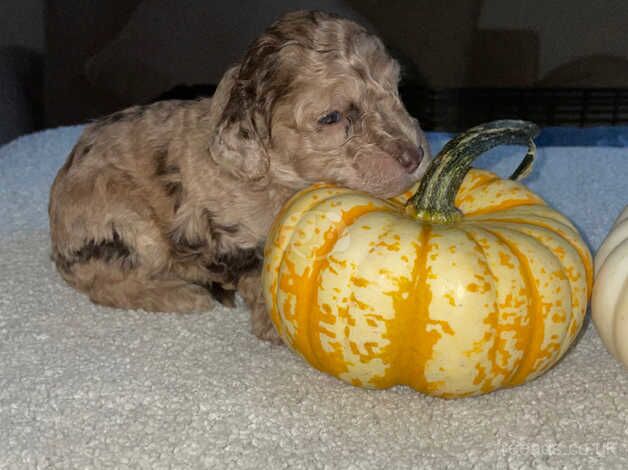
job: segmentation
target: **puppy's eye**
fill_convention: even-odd
[[[324,116],[319,119],[319,124],[328,125],[334,124],[338,122],[342,119],[342,114],[338,111],[334,111]]]

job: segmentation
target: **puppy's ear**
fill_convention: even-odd
[[[219,114],[219,119],[212,132],[209,141],[209,153],[215,162],[234,176],[242,180],[251,181],[261,179],[269,170],[269,157],[266,147],[267,131],[259,114],[255,109],[255,98],[254,93],[247,90],[245,84],[239,78],[239,67],[233,67],[226,72],[217,88],[213,98],[212,106]]]

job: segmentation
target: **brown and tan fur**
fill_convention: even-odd
[[[237,289],[252,311],[252,331],[260,338],[278,340],[265,311],[260,286],[261,248],[274,216],[292,194],[314,182],[325,181],[370,192],[382,197],[397,195],[421,177],[429,160],[425,140],[416,120],[406,113],[398,95],[399,66],[387,53],[380,40],[355,23],[320,12],[295,12],[278,19],[249,49],[243,61],[226,72],[213,98],[194,101],[168,101],[121,111],[88,125],[60,171],[51,189],[49,209],[53,260],[64,279],[97,303],[122,308],[182,312],[210,310],[215,300],[231,306]]]

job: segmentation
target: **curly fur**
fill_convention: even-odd
[[[163,311],[189,312],[209,309],[215,300],[231,306],[236,289],[251,308],[253,333],[265,339],[278,339],[264,310],[260,286],[261,247],[274,216],[289,197],[311,183],[322,180],[388,197],[400,193],[420,178],[430,158],[418,122],[407,113],[398,97],[399,66],[387,53],[380,40],[355,23],[320,12],[296,12],[281,17],[251,46],[242,62],[227,71],[212,98],[193,101],[170,101],[130,108],[94,122],[86,128],[52,185],[49,209],[53,259],[63,279],[98,303],[115,307]]]

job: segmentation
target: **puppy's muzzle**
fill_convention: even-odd
[[[418,168],[422,161],[424,157],[424,149],[420,146],[418,147],[409,147],[404,149],[397,154],[397,159],[401,165],[406,171],[408,173],[413,173]]]

